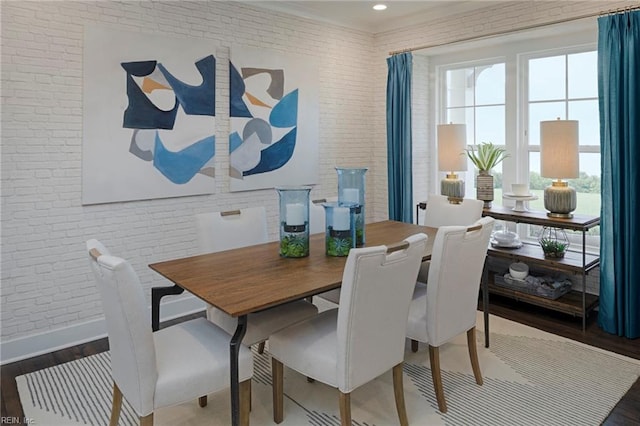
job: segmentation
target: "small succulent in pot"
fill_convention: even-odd
[[[563,258],[569,247],[569,240],[565,231],[562,229],[544,226],[538,238],[538,241],[544,253],[545,257],[552,258]]]
[[[552,239],[546,239],[544,238],[539,240],[539,243],[544,253],[545,257],[558,258],[563,258],[565,253],[568,246],[566,243]]]

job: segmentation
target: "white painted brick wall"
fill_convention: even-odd
[[[228,2],[2,2],[2,277],[1,300],[2,342],[82,323],[101,317],[102,312],[84,250],[84,241],[97,237],[115,253],[129,259],[140,276],[145,289],[168,283],[147,267],[148,263],[195,253],[195,238],[192,217],[195,213],[264,204],[268,210],[271,239],[277,239],[277,195],[274,189],[236,193],[229,193],[227,137],[229,128],[228,109],[228,68],[229,48],[235,44],[271,49],[314,59],[319,63],[320,88],[319,182],[312,191],[312,199],[337,194],[335,166],[372,166],[371,131],[373,99],[369,75],[374,56],[373,35]],[[217,59],[217,159],[216,194],[212,195],[88,206],[81,206],[82,99],[83,27],[97,24],[123,30],[211,40]]]

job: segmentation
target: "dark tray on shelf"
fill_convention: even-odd
[[[563,275],[539,277],[531,275],[524,280],[519,280],[511,278],[508,274],[496,274],[494,278],[494,283],[499,286],[525,293],[554,300],[559,298],[571,290],[571,282]]]

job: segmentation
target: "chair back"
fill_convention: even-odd
[[[261,206],[225,212],[212,212],[195,215],[197,230],[197,240],[199,253],[210,253],[264,243],[268,241],[268,232],[265,208]]]
[[[459,204],[453,204],[449,202],[447,197],[442,195],[433,194],[428,197],[425,213],[424,222],[424,226],[435,227],[457,225],[461,225],[465,226],[473,224],[482,217],[482,212],[484,204],[482,200],[470,199],[466,198]]]
[[[392,368],[404,360],[405,332],[407,324],[409,307],[419,267],[426,249],[427,235],[420,233],[407,238],[401,246],[381,246],[352,249],[349,253],[344,270],[338,311],[337,330],[338,387],[343,392],[349,392]]]
[[[147,303],[137,274],[128,262],[120,258],[110,255],[108,250],[97,239],[88,240],[86,245],[91,265],[100,294],[107,327],[111,360],[112,378],[137,413],[152,412],[154,405],[154,394],[157,377],[155,349],[151,327],[151,322],[147,307]]]
[[[439,228],[434,241],[427,287],[426,321],[429,344],[437,347],[463,332],[475,326],[479,287],[481,281],[488,245],[494,222],[494,218],[486,217],[476,222],[473,226],[445,226]]]

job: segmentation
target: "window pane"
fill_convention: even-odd
[[[558,118],[565,119],[565,102],[545,102],[541,103],[529,104],[529,145],[540,145],[540,121],[554,120]]]
[[[568,73],[569,89],[568,94],[569,98],[581,98],[598,97],[597,68],[597,51],[580,53],[568,55]]]
[[[598,99],[595,100],[570,101],[568,105],[569,113],[569,118],[575,120],[579,120],[579,145],[591,145],[600,146],[600,128]]]
[[[474,122],[473,107],[468,107],[466,108],[451,108],[446,111],[446,123],[462,124],[466,124],[467,134],[467,144],[473,144],[472,134],[474,126]]]
[[[564,99],[566,95],[566,88],[565,84],[566,80],[565,65],[565,55],[560,56],[534,59],[529,60],[529,101],[543,100]]]
[[[476,67],[476,105],[500,104],[504,104],[505,100],[505,67],[504,63],[500,63],[481,67]]]
[[[492,106],[488,107],[476,107],[476,117],[477,121],[476,126],[476,143],[486,142],[490,142],[496,145],[505,145],[505,110],[504,106]]]
[[[552,179],[542,178],[540,176],[540,152],[529,152],[529,184],[530,192],[538,197],[538,199],[529,202],[529,208],[532,210],[544,211],[543,191],[546,186],[550,185]]]
[[[579,166],[580,174],[584,173],[589,176],[594,176],[598,178],[598,188],[597,192],[600,192],[600,186],[599,180],[601,176],[601,153],[579,153]]]
[[[465,68],[461,69],[451,70],[446,71],[446,76],[447,86],[446,90],[448,107],[459,107],[473,104],[473,68]]]

